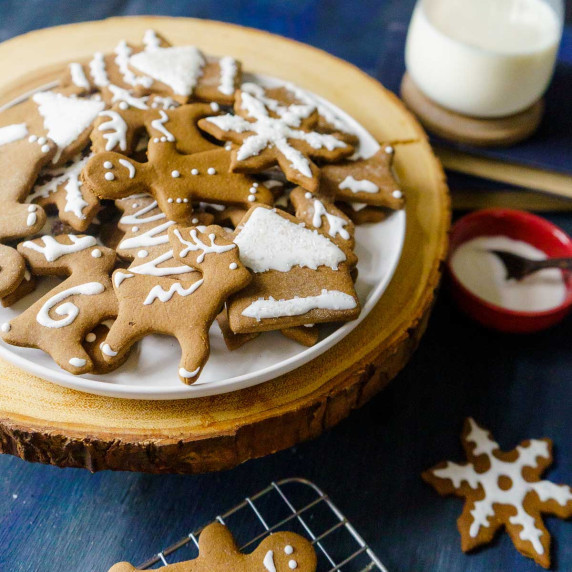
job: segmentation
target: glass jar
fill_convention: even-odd
[[[446,108],[464,115],[487,118],[508,116],[524,110],[541,98],[550,83],[562,34],[564,15],[563,0],[418,0],[410,23],[406,45],[406,67],[416,86],[433,101]]]

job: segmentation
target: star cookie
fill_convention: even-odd
[[[548,439],[534,439],[525,441],[510,452],[502,451],[489,432],[481,427],[470,417],[465,422],[462,435],[462,442],[468,459],[468,463],[443,462],[423,473],[422,477],[442,495],[452,494],[466,498],[465,507],[458,521],[463,551],[469,551],[491,541],[499,528],[504,526],[518,550],[545,568],[550,567],[550,536],[542,521],[542,512],[565,518],[572,516],[572,489],[568,486],[555,484],[540,477],[552,462],[552,442]]]

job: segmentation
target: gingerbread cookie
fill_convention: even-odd
[[[351,276],[351,271],[357,261],[352,251],[335,244],[324,232],[308,228],[293,216],[276,209],[260,206],[251,209],[236,230],[234,241],[239,247],[241,261],[255,274],[251,284],[233,296],[227,303],[231,330],[236,333],[245,333],[288,328],[309,324],[353,320],[359,315],[360,307]]]
[[[17,286],[8,294],[0,299],[1,307],[9,307],[16,303],[23,298],[35,290],[37,283],[36,277],[26,268],[22,279]],[[15,249],[14,252],[18,252]]]
[[[236,245],[225,238],[226,234],[221,227],[211,226],[204,229],[170,227],[169,233],[172,250],[153,259],[143,262],[136,260],[125,270],[116,270],[112,277],[119,302],[119,314],[108,335],[104,353],[109,362],[119,358],[138,340],[151,333],[161,333],[177,337],[182,349],[182,356],[179,368],[179,378],[185,383],[190,384],[197,380],[208,357],[210,348],[208,330],[229,295],[243,288],[251,279],[251,275],[240,262]]]
[[[166,215],[159,209],[157,201],[148,195],[142,194],[115,201],[118,210],[122,211],[122,216],[116,224],[112,224],[112,234],[106,240],[107,245],[116,249],[118,255],[125,260],[132,260],[136,258],[154,258],[163,254],[170,249],[168,229],[176,223],[167,219]],[[190,221],[193,226],[206,226],[212,223],[214,218],[211,214],[197,212]]]
[[[321,173],[320,192],[336,201],[356,202],[396,210],[403,208],[404,204],[403,193],[394,177],[391,167],[395,151],[392,146],[385,146],[372,156],[366,159],[349,160],[340,162],[334,165],[327,165],[322,168]]]
[[[117,313],[117,302],[109,275],[115,263],[115,252],[105,247],[98,246],[94,237],[85,235],[63,235],[56,237],[47,236],[19,244],[18,250],[26,259],[35,275],[68,276],[63,282],[51,290],[16,318],[1,326],[3,340],[12,345],[41,349],[52,356],[59,366],[73,374],[83,374],[93,370],[93,362],[83,346],[85,336],[106,319],[114,317]]]
[[[35,185],[27,199],[26,203],[38,204],[44,208],[54,205],[57,209],[61,222],[68,225],[74,230],[80,232],[85,232],[100,209],[100,203],[93,193],[87,191],[80,179],[80,174],[83,168],[87,163],[89,157],[77,156],[70,164],[63,167],[46,169],[40,174],[47,180]]]
[[[354,238],[355,228],[352,220],[333,204],[323,197],[313,195],[301,188],[296,188],[290,194],[290,199],[296,210],[296,217],[307,224],[306,226],[324,230],[335,241],[345,245],[349,248],[353,249],[355,242]]]
[[[46,218],[45,212],[39,206],[22,204],[34,184],[43,165],[49,162],[56,153],[56,148],[53,142],[31,133],[26,122],[0,126],[0,171],[2,175],[0,179],[0,194],[3,200],[2,208],[0,212],[0,241],[16,240],[39,232],[45,224]],[[5,118],[1,116],[0,121]]]
[[[312,544],[304,538],[294,533],[288,532],[276,532],[266,537],[252,553],[248,554],[241,553],[230,531],[222,524],[216,522],[206,527],[199,536],[199,556],[193,560],[170,565],[163,567],[167,572],[290,572],[294,569],[298,572],[315,572],[317,565],[317,558]],[[127,562],[121,562],[113,566],[108,572],[132,572],[137,569]]]
[[[317,343],[319,339],[319,331],[318,327],[312,324],[307,324],[307,325],[284,329],[280,331],[284,336],[298,343],[307,347],[311,347]]]
[[[205,201],[220,204],[248,207],[254,203],[272,204],[273,197],[269,191],[249,176],[230,172],[230,154],[222,148],[189,155],[178,154],[175,142],[156,142],[152,140],[149,145],[147,163],[140,163],[113,152],[100,153],[91,158],[82,173],[82,178],[86,185],[100,198],[117,199],[144,192],[154,196],[160,209],[169,219],[185,224],[190,224],[193,217],[193,201]]]
[[[320,170],[312,160],[335,161],[353,154],[353,147],[336,136],[329,134],[321,134],[313,130],[317,120],[315,109],[309,116],[305,107],[300,112],[300,106],[290,106],[287,111],[278,116],[260,100],[246,92],[238,91],[235,106],[236,115],[229,114],[201,119],[198,126],[219,140],[233,142],[231,169],[236,172],[257,173],[277,165],[281,168],[287,179],[311,191],[318,191]]]
[[[572,488],[541,479],[542,474],[552,462],[552,442],[548,439],[536,439],[524,441],[514,451],[503,452],[488,432],[469,417],[465,422],[462,435],[462,441],[469,463],[443,462],[423,473],[422,477],[442,495],[454,495],[466,498],[464,510],[458,520],[462,549],[466,552],[491,541],[500,527],[505,527],[517,549],[545,568],[550,568],[550,536],[542,521],[542,513],[553,514],[561,518],[572,517]]]
[[[4,298],[16,290],[24,278],[26,267],[24,258],[14,249],[8,246],[0,244],[0,298]]]
[[[178,152],[182,154],[189,154],[216,149],[218,146],[206,139],[198,127],[198,120],[211,115],[219,110],[218,104],[197,103],[179,106],[166,106],[156,96],[141,98],[125,98],[109,110],[101,112],[91,135],[93,152],[114,151],[130,156],[135,152],[143,134],[158,141],[174,141]]]

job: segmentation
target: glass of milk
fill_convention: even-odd
[[[536,102],[546,90],[552,76],[563,26],[564,12],[563,0],[418,0],[409,28],[406,45],[406,67],[416,86],[433,101],[448,109],[465,115],[484,118],[505,117],[522,111]]]

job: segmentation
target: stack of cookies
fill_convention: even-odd
[[[150,29],[137,47],[121,41],[110,54],[95,53],[90,61],[70,63],[57,89],[40,92],[0,113],[0,190],[5,201],[0,216],[0,298],[5,307],[34,291],[39,276],[54,275],[63,280],[15,318],[1,325],[1,336],[7,344],[43,349],[64,369],[74,374],[107,373],[122,364],[137,341],[155,332],[176,337],[182,349],[178,377],[188,385],[197,380],[209,356],[209,329],[216,318],[230,351],[268,331],[276,330],[306,346],[314,345],[320,336],[317,324],[350,321],[358,317],[361,307],[354,287],[358,261],[354,251],[354,225],[382,220],[405,203],[392,171],[393,149],[389,144],[367,159],[360,155],[359,140],[346,121],[316,97],[291,84],[243,82],[241,64],[232,57],[212,58],[193,46],[174,46]]]

